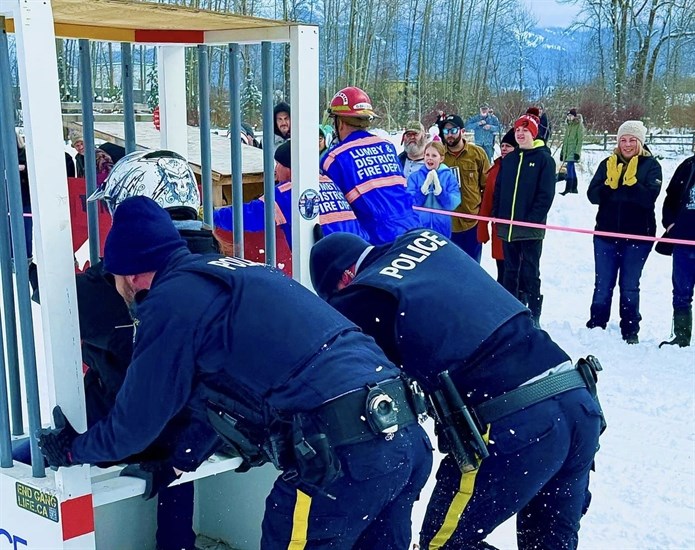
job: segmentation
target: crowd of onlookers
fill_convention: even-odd
[[[499,283],[529,308],[538,327],[543,301],[539,268],[546,221],[558,181],[565,180],[562,195],[578,193],[577,163],[581,160],[584,131],[584,117],[573,107],[565,115],[559,167],[547,145],[553,127],[541,103],[531,107],[506,130],[486,102],[477,113],[465,119],[458,115],[439,112],[435,130],[428,131],[419,120],[411,120],[404,126],[401,143],[404,150],[397,157],[411,204],[417,207],[417,223],[446,235],[479,263],[483,244],[491,240]],[[601,162],[588,187],[587,196],[598,208],[595,231],[652,238],[656,235],[656,202],[662,183],[661,167],[645,143],[647,130],[642,121],[630,120],[619,126],[616,149]],[[621,335],[627,343],[637,343],[641,316],[639,310],[639,280],[654,241],[616,236],[594,236],[595,284],[587,328],[605,328],[609,319],[613,292],[617,284],[619,290]],[[323,125],[318,131],[322,173],[337,182],[361,223],[374,224],[374,217],[384,222],[393,217],[393,200],[374,199],[385,191],[362,181],[362,175],[344,153],[353,134],[335,136],[337,143],[329,149],[330,133]],[[673,280],[674,340],[670,342],[682,345],[690,340],[692,321],[691,306],[695,273],[695,247],[683,244],[675,245]],[[691,217],[695,199],[692,174],[682,167],[673,176],[663,214],[664,227],[674,224],[679,238],[694,239],[695,225]],[[378,139],[365,131],[372,124],[368,114],[361,118],[340,105],[332,111],[334,122],[343,127],[344,120],[356,125],[358,141],[368,140],[372,148]],[[276,143],[289,139],[289,105],[282,103],[275,108]],[[387,162],[359,149],[350,156],[362,156],[377,165]],[[487,223],[468,216],[482,216],[508,220],[513,223]],[[346,160],[337,170],[335,160]],[[462,216],[450,215],[441,212],[450,210]],[[500,155],[494,159],[498,139]],[[465,132],[472,133],[472,140],[465,139]],[[368,210],[362,204],[374,202]],[[693,165],[691,158],[684,165]]]
[[[400,155],[391,143],[368,132],[375,117],[367,94],[352,86],[337,93],[329,110],[334,125],[319,126],[319,160],[322,174],[317,197],[317,237],[341,230],[368,236],[371,244],[381,244],[414,226],[431,228],[448,237],[479,263],[483,244],[491,241],[491,251],[497,267],[497,281],[529,308],[538,327],[542,308],[540,261],[547,215],[554,198],[557,181],[565,180],[563,195],[578,193],[577,163],[581,161],[584,126],[583,116],[574,108],[567,110],[558,168],[547,145],[553,127],[542,105],[532,106],[506,130],[487,103],[481,105],[479,112],[465,119],[458,115],[439,112],[435,128],[427,130],[419,120],[408,121],[403,130]],[[630,120],[619,126],[616,149],[602,161],[588,186],[587,198],[598,207],[595,230],[613,234],[655,237],[657,227],[655,206],[662,184],[662,169],[645,142],[647,130],[642,121]],[[637,344],[640,321],[639,284],[645,262],[654,245],[653,241],[615,236],[594,235],[595,284],[587,328],[605,328],[609,319],[613,293],[617,284],[619,290],[621,331],[624,341]],[[674,343],[689,343],[692,323],[691,305],[695,278],[695,246],[680,244],[668,248],[663,242],[656,248],[673,254]],[[291,106],[281,101],[274,109],[274,140],[276,175],[277,224],[283,227],[291,247]],[[692,156],[674,173],[661,216],[669,237],[695,240],[693,169]],[[108,142],[95,150],[97,184],[101,184],[126,151]],[[76,155],[64,154],[68,176],[85,177],[85,151],[82,136],[71,136]],[[226,249],[230,249],[233,220],[229,207],[215,212],[215,233]],[[20,134],[17,141],[24,212],[31,212],[24,145]],[[262,199],[246,206],[245,229],[252,231],[263,230]],[[249,125],[242,125],[242,141],[248,145],[261,146]],[[27,227],[27,258],[31,258],[31,216],[24,216]],[[511,221],[490,224],[470,216],[491,217]],[[498,140],[500,156],[494,157]],[[465,132],[472,133],[473,140],[466,139]]]

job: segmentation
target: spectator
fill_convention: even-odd
[[[65,159],[66,173],[68,178],[72,178],[76,177],[76,172],[75,163],[72,157],[69,153],[65,152]]]
[[[32,240],[33,226],[33,220],[31,214],[31,203],[27,155],[24,137],[17,129],[15,130],[19,175],[23,214],[23,219],[25,234],[25,243],[26,257],[29,263],[32,264],[33,252]]]
[[[290,106],[285,102],[279,102],[274,108],[274,147],[277,148],[282,143],[286,141],[290,138],[291,128]]]
[[[322,125],[319,125],[319,164],[323,159],[323,158],[327,152],[329,147],[328,146],[326,130]]]
[[[578,194],[578,180],[576,172],[575,163],[579,162],[581,155],[584,133],[583,117],[573,108],[568,113],[566,119],[566,129],[561,149],[560,160],[566,164],[565,190],[559,194],[564,195],[570,193]]]
[[[655,205],[662,183],[662,171],[660,165],[644,146],[647,129],[640,120],[628,120],[619,127],[617,138],[618,146],[613,154],[600,163],[587,191],[590,203],[598,205],[595,230],[635,235],[654,236],[656,231]],[[614,288],[617,280],[620,288],[620,326],[623,340],[629,344],[637,344],[641,316],[639,310],[639,284],[643,268],[652,247],[651,242],[626,238],[594,236],[595,282],[589,320],[586,325],[589,329],[597,327],[605,329],[609,319]]]
[[[454,210],[460,213],[478,215],[482,199],[485,183],[485,175],[489,167],[489,160],[484,150],[476,145],[467,142],[463,137],[464,122],[459,115],[449,115],[439,123],[440,131],[447,149],[444,162],[453,172],[459,183],[461,194],[461,204]],[[451,240],[479,263],[481,258],[482,247],[477,238],[477,221],[473,219],[455,217],[452,221],[452,233]]]
[[[518,145],[514,136],[514,129],[510,129],[503,137],[500,144],[501,156],[496,159],[493,164],[487,172],[485,188],[479,214],[482,216],[491,216],[493,208],[493,200],[496,181],[502,160],[509,153],[513,151]],[[497,234],[497,224],[492,222],[492,237],[488,229],[489,225],[488,221],[479,221],[477,228],[478,241],[482,244],[486,243],[492,239],[491,253],[496,262],[497,272],[497,281],[503,285],[504,267],[504,260],[503,245],[501,240]]]
[[[511,152],[502,160],[496,182],[493,200],[493,217],[540,224],[545,224],[554,196],[556,177],[555,163],[548,148],[542,140],[537,139],[539,126],[538,110],[531,108],[514,123],[515,138],[520,148]],[[503,242],[504,264],[503,286],[523,303],[527,302],[535,326],[539,328],[543,297],[541,293],[540,260],[545,229],[524,227],[516,225],[499,223],[497,233]]]
[[[465,129],[474,133],[474,140],[475,144],[484,149],[491,163],[494,154],[494,147],[495,137],[500,129],[500,124],[498,119],[492,112],[488,104],[485,103],[480,106],[480,113],[469,118],[465,124]]]
[[[108,153],[100,148],[97,148],[95,153],[97,184],[98,186],[105,181],[114,166],[114,162]]]
[[[411,508],[429,476],[432,462],[431,447],[410,402],[416,394],[371,338],[297,282],[268,267],[242,259],[190,253],[164,211],[148,197],[129,197],[118,206],[105,246],[105,269],[114,274],[116,289],[139,316],[129,373],[108,417],[79,435],[57,407],[54,411],[57,428],[40,430],[39,445],[51,466],[60,467],[119,459],[151,444],[169,421],[183,410],[207,430],[215,428],[251,467],[271,460],[281,472],[267,498],[260,549],[300,548],[407,548],[411,539]],[[159,474],[152,479],[153,492],[172,483],[182,472],[175,462],[164,460],[150,466]],[[199,451],[199,445],[187,446],[193,430],[180,430],[177,449]],[[228,495],[228,502],[236,502],[238,495]]]
[[[662,222],[667,231],[666,237],[691,241],[693,245],[672,244],[673,328],[674,339],[661,343],[659,347],[667,345],[689,346],[692,334],[692,303],[695,284],[695,155],[688,158],[678,166],[667,188],[662,213]]]
[[[405,178],[408,179],[411,174],[419,170],[425,164],[424,155],[425,150],[428,140],[428,136],[423,125],[418,121],[410,121],[406,126],[402,138],[403,151],[398,157]]]
[[[76,177],[81,178],[85,178],[85,156],[84,158],[85,147],[84,140],[82,136],[78,135],[72,139],[72,144],[73,148],[77,151],[75,158],[76,173]]]
[[[124,147],[113,143],[105,142],[98,146],[98,150],[99,149],[107,153],[111,159],[114,165],[126,155],[126,151]]]
[[[413,199],[414,205],[441,210],[451,210],[461,203],[460,189],[452,171],[443,162],[446,149],[442,142],[436,141],[428,144],[424,152],[424,166],[408,177],[407,186],[408,192]],[[451,236],[451,216],[429,212],[417,211],[421,227],[433,229],[447,237]]]
[[[547,114],[543,103],[539,103],[537,109],[539,113],[540,122],[539,127],[538,139],[541,139],[546,144],[550,141],[552,133],[552,125]]]
[[[321,235],[326,235],[338,231],[353,233],[364,238],[369,237],[361,226],[341,191],[327,176],[321,175],[319,179],[319,187],[317,208]],[[291,250],[292,244],[292,202],[291,139],[277,147],[274,155],[275,161],[275,178],[276,182],[275,193],[275,223],[282,228]],[[229,206],[215,210],[214,216],[215,235],[222,246],[223,250],[231,250],[233,235],[233,208]],[[243,211],[244,231],[264,231],[265,227],[264,213],[266,200],[262,197],[244,204]]]
[[[419,220],[412,208],[412,200],[406,189],[406,181],[403,176],[394,144],[367,132],[375,116],[369,96],[361,88],[347,87],[337,92],[330,103],[329,114],[334,120],[337,143],[333,144],[324,158],[322,165],[323,172],[340,188],[363,228],[369,236],[369,241],[374,245],[388,243],[404,232],[419,226]]]

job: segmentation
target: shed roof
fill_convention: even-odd
[[[66,38],[86,38],[90,39],[131,42],[182,43],[206,43],[205,32],[222,31],[268,30],[291,26],[292,23],[237,14],[215,12],[166,4],[128,0],[51,0],[55,24],[56,36]],[[14,32],[14,21],[7,18],[5,27],[10,32]]]

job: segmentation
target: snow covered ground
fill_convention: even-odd
[[[616,296],[612,318],[606,331],[586,329],[594,277],[592,241],[589,235],[552,231],[547,233],[541,264],[543,292],[545,296],[541,325],[574,359],[593,353],[605,367],[599,382],[600,396],[609,427],[602,437],[591,486],[594,499],[580,531],[580,548],[594,550],[695,549],[695,345],[688,348],[658,348],[658,344],[669,336],[671,327],[671,259],[652,252],[647,262],[642,280],[641,307],[643,321],[638,345],[628,346],[621,340]],[[548,224],[578,228],[593,228],[596,209],[586,198],[587,185],[598,164],[607,154],[603,151],[586,151],[579,168],[579,195],[557,196],[548,218]],[[656,208],[658,221],[666,186],[676,167],[690,153],[664,150],[655,153],[663,155],[664,186]],[[516,548],[514,524],[511,519],[488,537],[488,542],[501,549]],[[424,514],[425,504],[433,483],[432,478],[413,514],[413,533],[417,533]],[[496,271],[487,244],[483,251],[483,267],[492,275]],[[398,145],[401,136],[388,136]],[[558,183],[558,192],[565,187]]]
[[[669,336],[671,327],[671,259],[652,252],[645,267],[641,285],[641,311],[643,318],[638,345],[627,345],[621,340],[616,293],[611,321],[605,331],[585,328],[593,289],[594,272],[592,239],[590,235],[552,231],[547,233],[541,263],[542,287],[545,298],[541,325],[574,359],[593,353],[605,367],[599,381],[599,394],[609,427],[601,439],[601,448],[596,458],[596,470],[591,479],[592,504],[581,525],[580,547],[586,549],[694,549],[695,542],[695,345],[688,348],[666,347],[658,350],[658,344]],[[578,228],[593,228],[596,210],[586,197],[587,186],[598,164],[608,153],[601,151],[585,151],[579,168],[579,194],[556,197],[548,218],[548,224]],[[689,152],[657,151],[663,157],[664,184],[657,206],[658,224],[666,187],[675,169]],[[514,523],[511,519],[489,536],[486,541],[502,549],[516,548]],[[414,512],[413,532],[417,533],[433,482],[432,478]],[[487,244],[483,251],[483,267],[491,274],[497,273]],[[558,183],[558,192],[564,190],[564,183]]]

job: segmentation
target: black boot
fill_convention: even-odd
[[[528,295],[528,307],[531,312],[532,323],[534,327],[540,329],[540,317],[542,308],[543,296],[541,295]]]
[[[571,180],[567,179],[565,179],[565,189],[563,192],[559,193],[563,196],[567,194],[573,192],[571,191],[572,187],[571,184]]]
[[[574,194],[578,194],[578,180],[576,179],[572,179],[572,186],[570,192],[570,193]]]
[[[659,348],[665,345],[677,345],[680,347],[689,347],[692,334],[692,312],[691,308],[686,310],[674,310],[673,320],[674,330],[674,338],[670,341],[665,341],[660,344]]]

